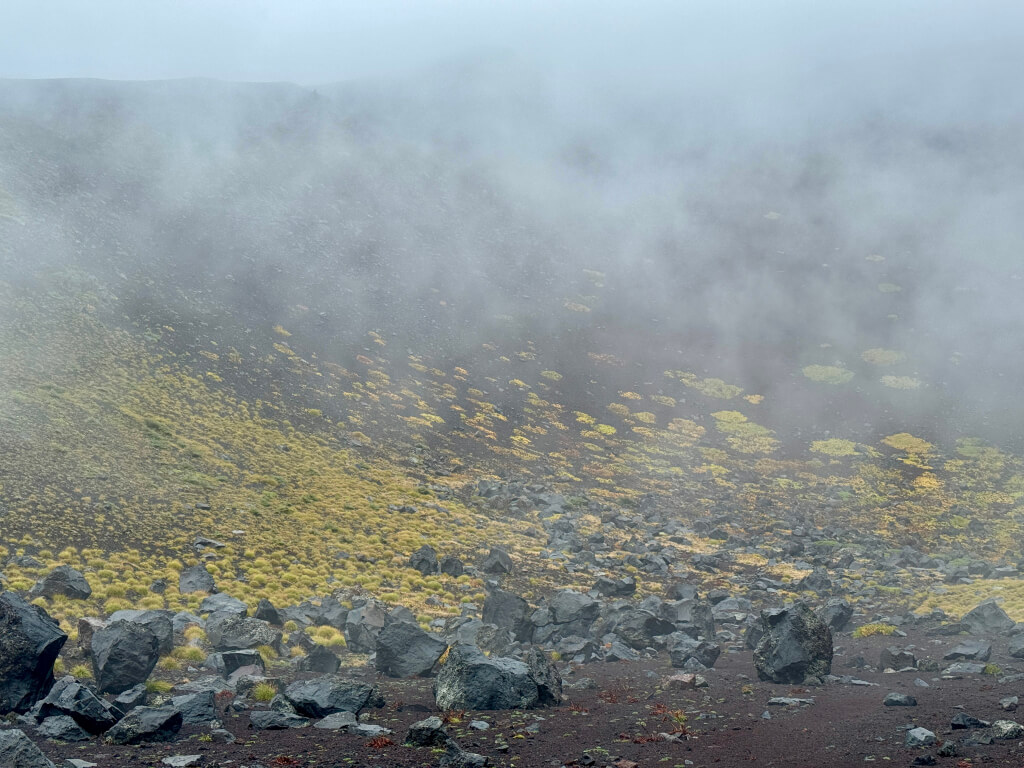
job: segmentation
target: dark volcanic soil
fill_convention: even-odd
[[[950,719],[960,710],[985,720],[1016,719],[1016,713],[1000,710],[999,699],[1020,693],[1021,683],[1001,683],[991,675],[944,681],[937,672],[884,673],[850,666],[858,655],[873,665],[886,644],[913,645],[918,658],[939,659],[959,641],[951,637],[932,638],[913,628],[907,638],[838,636],[833,674],[848,675],[877,685],[832,683],[822,688],[802,688],[758,682],[749,650],[724,653],[715,669],[706,675],[710,685],[704,690],[662,689],[665,678],[675,672],[664,658],[635,663],[598,663],[575,669],[565,677],[568,684],[589,676],[596,686],[588,690],[569,689],[563,706],[546,710],[467,713],[448,729],[465,749],[489,756],[492,765],[523,768],[635,762],[639,766],[852,766],[879,760],[908,766],[919,756],[938,753],[936,747],[915,750],[903,746],[906,727],[922,726],[959,745],[956,757],[938,757],[938,765],[963,767],[983,763],[1018,766],[1024,764],[1024,744],[1016,740],[971,746],[964,742],[984,731],[950,730]],[[39,744],[57,765],[70,756],[88,760],[102,767],[159,765],[169,755],[202,754],[201,766],[325,766],[438,766],[442,751],[401,746],[408,724],[436,713],[428,680],[399,681],[383,679],[379,682],[388,705],[368,713],[367,721],[393,729],[393,743],[376,748],[364,737],[309,728],[288,731],[254,732],[248,728],[248,713],[227,714],[223,725],[239,739],[233,746],[198,741],[205,728],[187,727],[174,744],[118,748],[95,742],[84,745]],[[673,730],[672,709],[685,711],[687,735],[680,741],[666,741],[659,733]],[[907,692],[918,698],[918,707],[884,707],[881,701],[889,691]],[[1003,674],[1017,672],[1008,662],[1005,639],[994,644],[993,662],[1000,664]],[[815,699],[812,705],[768,706],[768,699],[779,695]],[[483,732],[469,728],[471,719],[485,720],[491,726]],[[914,685],[915,677],[927,681],[929,688]]]

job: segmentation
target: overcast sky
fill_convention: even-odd
[[[883,66],[900,70],[907,61],[927,59],[949,66],[942,76],[954,77],[969,56],[972,69],[988,60],[993,69],[1010,65],[1024,29],[1024,4],[1016,0],[787,0],[700,0],[327,0],[1,0],[0,5],[0,78],[94,77],[113,79],[158,79],[198,76],[232,80],[285,81],[312,84],[372,76],[400,75],[473,50],[503,48],[534,64],[568,74],[621,74],[630,81],[638,71],[665,74],[664,68],[692,66],[707,70],[706,74],[793,81],[801,72]]]

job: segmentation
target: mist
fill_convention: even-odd
[[[318,355],[344,362],[361,352],[367,331],[382,333],[396,356],[423,352],[455,365],[477,362],[481,345],[499,339],[533,342],[568,375],[572,401],[583,410],[638,381],[653,385],[667,368],[698,371],[766,396],[765,421],[797,442],[835,433],[869,441],[899,428],[944,441],[970,433],[1015,446],[1024,420],[1016,403],[1020,374],[1024,154],[1019,145],[1024,99],[1017,77],[1024,59],[1013,33],[1024,20],[1016,4],[696,3],[395,3],[287,6],[266,2],[145,7],[136,3],[10,4],[0,22],[10,42],[0,51],[0,174],[3,277],[12,284],[45,284],[49,271],[73,265],[113,286],[125,318],[144,325],[194,323],[243,342],[251,332],[284,322]],[[901,388],[883,387],[861,354],[870,349],[896,350]],[[812,385],[800,373],[808,365],[838,365],[857,374],[842,390]],[[624,366],[595,379],[585,353],[613,353]]]

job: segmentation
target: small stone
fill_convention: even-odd
[[[935,733],[922,727],[916,727],[907,732],[904,744],[908,747],[920,747],[932,745],[936,743],[936,737]]]
[[[198,764],[203,756],[197,754],[195,755],[180,755],[170,756],[162,759],[161,763],[172,768],[186,768]]]
[[[1018,697],[1016,696],[1001,698],[999,702],[1001,710],[1011,712],[1016,710],[1018,705]]]
[[[917,706],[917,701],[915,697],[906,694],[895,692],[890,692],[885,697],[882,705],[891,707],[895,706],[910,707]]]

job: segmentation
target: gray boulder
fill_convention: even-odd
[[[340,669],[341,663],[339,657],[326,647],[318,644],[299,660],[299,668],[303,671],[311,672],[320,675],[333,675]]]
[[[82,573],[66,565],[55,567],[51,572],[35,583],[30,592],[31,597],[42,596],[48,598],[52,598],[57,595],[61,595],[74,599],[87,599],[93,591]]]
[[[1014,627],[1015,623],[995,601],[990,599],[983,602],[974,608],[962,617],[961,624],[965,625],[970,633],[980,635],[1002,633],[1007,632]]]
[[[172,707],[144,707],[136,707],[107,732],[105,739],[108,743],[125,745],[152,742],[173,741],[184,722],[181,713]]]
[[[907,694],[896,692],[890,692],[885,697],[883,701],[883,705],[889,707],[912,707],[917,706],[917,701],[915,697]]]
[[[883,670],[888,669],[898,670],[916,666],[917,661],[914,653],[898,646],[889,646],[880,653],[879,668]]]
[[[215,695],[213,691],[208,690],[203,692],[188,694],[172,697],[168,705],[181,713],[183,724],[207,724],[218,719],[215,703]]]
[[[550,657],[539,648],[531,647],[525,654],[523,660],[527,665],[531,677],[537,686],[538,692],[538,705],[543,706],[553,706],[559,704],[562,698],[563,681]]]
[[[500,589],[493,589],[487,595],[483,604],[481,618],[484,623],[489,623],[512,632],[516,640],[524,642],[530,638],[533,628],[530,618],[530,606],[523,598],[511,592]]]
[[[714,617],[710,603],[696,598],[686,598],[662,603],[661,608],[661,615],[667,620],[673,623],[675,629],[684,632],[696,639],[702,638],[710,640],[715,637]],[[678,585],[682,587],[688,587],[691,585]]]
[[[480,569],[485,573],[492,574],[506,574],[511,573],[514,567],[513,563],[508,553],[502,548],[495,547],[491,549],[489,553],[483,560],[480,565]]]
[[[147,626],[127,621],[116,621],[96,631],[92,640],[92,665],[97,688],[102,693],[120,693],[147,680],[159,658],[159,639]]]
[[[449,737],[440,717],[433,716],[414,723],[409,727],[404,741],[405,745],[421,747],[443,746]]]
[[[10,730],[0,730],[0,766],[7,768],[55,768],[54,764],[50,761],[23,731],[16,729]]]
[[[357,713],[370,704],[376,690],[365,683],[333,676],[324,676],[316,679],[292,682],[285,690],[284,697],[300,715],[316,718],[321,718],[333,713],[343,711]]]
[[[592,589],[603,597],[630,597],[636,592],[636,580],[632,577],[628,576],[620,579],[612,579],[606,576],[599,576],[596,581]]]
[[[632,610],[623,615],[615,625],[614,632],[630,647],[637,650],[642,650],[653,645],[655,636],[667,635],[675,632],[675,625],[671,622],[661,618],[646,610]]]
[[[1019,634],[1010,639],[1008,646],[1008,652],[1011,657],[1018,659],[1024,659],[1024,634]]]
[[[218,592],[213,577],[202,563],[185,569],[180,573],[179,580],[179,592],[183,594],[194,592],[206,592],[212,594]]]
[[[363,605],[348,612],[345,622],[344,631],[348,648],[353,652],[362,653],[372,653],[375,649],[377,637],[389,620],[387,607],[382,603],[371,599]]]
[[[918,727],[908,730],[905,739],[905,746],[913,748],[934,745],[937,741],[935,733],[922,727]]]
[[[410,556],[409,566],[424,575],[432,575],[439,573],[439,564],[436,550],[429,545],[424,545]]]
[[[281,730],[306,727],[309,723],[309,719],[293,713],[270,710],[250,711],[250,721],[254,730]]]
[[[458,709],[485,710],[522,709],[538,706],[540,699],[537,681],[533,677],[527,664],[510,658],[496,657],[486,657],[476,646],[457,644],[450,647],[446,658],[434,683],[434,692],[436,703],[441,710]]]
[[[248,611],[248,607],[244,602],[224,593],[217,593],[204,598],[201,602],[199,608],[200,613],[208,613],[229,614],[241,616],[247,615]]]
[[[820,678],[830,673],[833,654],[833,642],[831,630],[806,604],[797,602],[794,606],[761,612],[763,634],[754,652],[754,662],[760,679],[777,683],[801,684],[808,678]]]
[[[165,610],[137,610],[127,609],[113,612],[108,620],[108,624],[121,620],[128,621],[144,626],[151,630],[158,638],[160,655],[168,654],[173,650],[174,644],[173,613]]]
[[[206,632],[207,638],[214,649],[219,651],[253,649],[264,645],[278,647],[281,640],[281,631],[273,628],[265,621],[248,616],[218,614],[209,618],[206,623]]]
[[[61,715],[73,718],[78,725],[89,733],[95,735],[105,732],[123,717],[123,712],[96,696],[91,690],[77,682],[73,676],[65,676],[56,682],[45,698],[41,701],[37,717],[44,718]]]
[[[464,565],[461,559],[453,555],[445,555],[440,559],[439,566],[440,573],[456,578],[463,575],[465,571]]]
[[[944,655],[944,660],[965,660],[986,661],[990,660],[992,648],[991,643],[981,640],[964,640]]]
[[[423,631],[418,625],[404,621],[392,621],[384,627],[376,639],[375,656],[375,666],[378,671],[388,676],[402,678],[429,675],[438,660],[447,647],[446,643],[436,636]]]
[[[715,643],[704,640],[697,640],[682,632],[675,632],[668,635],[666,647],[670,657],[671,665],[676,668],[685,668],[690,660],[696,660],[704,669],[713,667],[721,652],[720,646]]]
[[[43,718],[36,729],[36,735],[49,740],[72,743],[91,740],[92,736],[85,730],[71,717],[67,715],[54,715]]]
[[[834,597],[827,600],[826,602],[818,612],[819,617],[825,622],[833,633],[841,632],[849,623],[853,617],[854,611],[853,607],[846,599],[838,597]]]
[[[284,623],[281,618],[280,614],[268,598],[261,598],[257,606],[254,617],[267,622],[273,626],[280,626]]]
[[[28,604],[14,593],[0,593],[0,714],[11,712],[26,712],[49,691],[54,682],[52,666],[68,637],[42,608]]]
[[[239,649],[214,653],[209,655],[204,662],[202,666],[214,670],[224,678],[229,677],[241,668],[254,667],[258,670],[265,670],[265,663],[259,652],[253,649]]]

